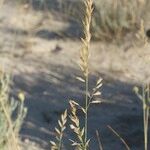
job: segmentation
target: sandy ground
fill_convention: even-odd
[[[62,112],[68,107],[68,100],[73,99],[78,100],[82,104],[84,86],[74,78],[81,74],[77,64],[79,60],[79,50],[81,46],[81,42],[76,38],[72,37],[78,37],[80,33],[76,25],[67,21],[62,19],[58,14],[44,14],[39,11],[35,11],[21,7],[17,8],[5,4],[0,11],[0,45],[1,49],[0,53],[1,63],[8,72],[11,72],[14,83],[12,91],[14,95],[21,90],[25,92],[26,98],[25,104],[28,109],[28,113],[21,131],[20,134],[24,150],[45,150],[50,149],[49,141],[53,139],[54,135],[54,128],[57,124],[57,120]],[[90,110],[89,114],[89,136],[91,139],[91,150],[98,150],[98,145],[95,132],[97,130],[100,132],[101,140],[103,144],[104,150],[120,150],[125,149],[121,142],[107,127],[107,125],[111,125],[125,140],[128,143],[132,150],[143,150],[142,113],[140,99],[139,101],[132,90],[135,85],[139,85],[145,80],[149,80],[150,71],[149,69],[150,65],[149,61],[150,57],[150,47],[149,43],[146,47],[139,47],[133,46],[132,41],[127,42],[117,46],[113,44],[104,42],[92,42],[91,48],[90,69],[91,67],[90,86],[92,88],[99,77],[103,77],[102,97],[103,103],[98,105],[93,105]],[[72,136],[69,131],[65,135],[65,150],[72,150],[68,141]]]

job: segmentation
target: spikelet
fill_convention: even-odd
[[[50,141],[51,146],[51,150],[61,150],[62,146],[62,140],[64,132],[65,128],[66,130],[67,116],[67,111],[66,109],[62,115],[61,114],[61,119],[59,120],[58,121],[59,128],[55,128],[56,135],[55,139],[56,137],[56,141]]]
[[[84,142],[84,138],[85,130],[83,127],[81,130],[80,124],[79,117],[78,119],[77,113],[77,109],[78,103],[77,103],[73,101],[68,102],[70,103],[71,111],[70,117],[71,121],[70,127],[73,131],[77,137],[78,141],[70,140],[72,142],[72,146],[74,146],[78,149],[76,150],[83,150],[87,149],[88,144],[87,142],[87,146]]]

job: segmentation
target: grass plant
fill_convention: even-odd
[[[84,97],[84,102],[86,103],[82,107],[77,101],[73,100],[69,102],[70,104],[71,112],[69,116],[71,121],[70,126],[74,133],[76,137],[75,139],[70,139],[73,147],[77,150],[86,150],[90,149],[90,140],[88,136],[88,114],[89,108],[92,103],[101,103],[101,101],[96,101],[95,96],[101,95],[100,89],[102,85],[102,81],[101,77],[97,82],[91,93],[89,90],[89,80],[90,70],[89,65],[90,49],[92,22],[92,16],[94,8],[93,9],[94,4],[92,0],[84,0],[85,11],[85,15],[83,21],[82,19],[84,37],[80,39],[82,40],[82,47],[80,51],[80,61],[79,65],[82,73],[82,76],[76,78],[83,83],[85,88]],[[114,11],[113,13],[108,11],[106,15],[100,13],[104,18],[100,18],[101,23],[99,27],[102,32],[100,30],[100,37],[106,36],[102,33],[105,33],[109,36],[113,35],[122,36],[122,32],[132,29],[133,25],[137,24],[140,18],[142,14],[144,10],[143,9],[147,3],[145,0],[141,1],[135,1],[130,7],[127,0],[120,1],[116,0],[110,5],[114,7],[109,11]],[[136,93],[143,103],[143,113],[144,133],[144,150],[148,150],[148,122],[150,102],[150,88],[148,83],[143,86],[142,94],[139,93],[139,89],[135,88]],[[139,41],[145,46],[147,43],[147,37],[145,36],[144,21],[140,21],[140,29],[136,36]],[[108,128],[119,138],[126,148],[128,150],[130,150],[130,148],[122,137],[112,128],[109,125]],[[62,140],[58,140],[59,142],[51,142],[52,146],[52,150],[53,150],[53,146],[57,150],[62,149],[59,143]],[[79,108],[84,114],[84,124],[80,123],[82,122],[78,116],[78,112]],[[97,134],[99,145],[99,149],[102,150],[103,148],[99,138],[99,134],[97,130]],[[141,8],[137,15],[136,13],[137,10],[133,10],[135,6],[139,6]],[[62,139],[61,135],[60,137],[55,137],[58,139]],[[61,130],[56,130],[59,134]],[[121,6],[123,6],[123,10],[121,10]],[[120,18],[121,20],[123,22],[120,22]],[[105,19],[107,20],[101,20]]]
[[[90,140],[88,137],[88,112],[89,108],[92,103],[100,103],[100,101],[96,101],[95,102],[94,97],[100,95],[99,89],[102,85],[101,81],[102,81],[101,77],[97,82],[95,88],[94,87],[92,93],[89,92],[89,72],[90,74],[89,67],[89,62],[90,50],[91,32],[91,25],[93,9],[93,1],[91,0],[86,0],[84,1],[85,9],[85,17],[83,21],[82,20],[83,26],[84,37],[82,39],[81,37],[82,43],[82,47],[80,51],[80,61],[79,65],[82,73],[84,75],[81,77],[77,77],[77,79],[85,84],[85,106],[80,106],[80,104],[74,101],[71,101],[70,104],[72,109],[72,114],[70,117],[73,124],[71,124],[71,127],[77,136],[79,140],[79,142],[73,141],[72,139],[72,145],[77,146],[77,149],[81,150],[85,150],[89,149],[89,144]],[[77,108],[81,109],[85,115],[84,120],[84,125],[85,126],[81,127],[79,119],[77,115],[76,114]]]
[[[142,101],[143,105],[143,118],[144,134],[144,150],[148,150],[148,126],[149,122],[148,118],[149,120],[149,116],[150,100],[150,85],[148,84],[144,84],[142,87],[142,91],[141,94],[139,90],[136,86],[134,89],[135,92],[141,101]]]
[[[133,0],[135,1],[127,0],[94,0],[93,2],[94,8],[91,27],[91,31],[93,39],[100,40],[113,41],[117,41],[122,39],[129,33],[135,33],[140,25],[140,22],[142,18],[143,20],[147,17],[147,13],[145,13],[149,10],[150,6],[150,2],[147,0]],[[84,0],[70,1],[72,0],[66,0],[64,1],[59,1],[60,7],[63,13],[64,14],[65,14],[70,18],[80,23],[80,21],[79,20],[84,18],[84,14],[86,14],[84,7]]]
[[[22,124],[27,111],[25,107],[24,109],[24,98],[23,94],[20,93],[18,97],[19,97],[19,101],[15,100],[9,96],[10,89],[9,88],[10,81],[9,76],[2,72],[0,72],[0,134],[0,150],[21,150],[18,134],[20,130]]]
[[[148,150],[148,127],[149,119],[148,121],[149,116],[150,96],[150,87],[149,82],[144,82],[142,86],[142,91],[140,92],[138,87],[135,87],[134,90],[136,94],[142,102],[143,106],[143,124],[144,128],[143,126],[144,130],[144,150]],[[145,21],[141,20],[140,30],[139,31],[136,35],[138,43],[137,41],[136,46],[141,46],[141,45],[145,47],[148,43],[148,40],[145,34],[145,31],[144,22]]]
[[[88,136],[88,123],[89,109],[92,103],[97,104],[102,102],[94,99],[95,97],[101,95],[100,89],[102,86],[102,78],[98,79],[94,88],[90,92],[89,83],[90,70],[89,66],[90,50],[90,45],[92,36],[96,39],[101,39],[114,40],[122,38],[126,34],[131,31],[136,30],[136,26],[140,25],[140,29],[137,35],[136,33],[137,41],[136,45],[139,46],[139,43],[145,46],[147,43],[147,37],[145,36],[144,21],[141,20],[149,2],[148,0],[110,0],[112,1],[104,0],[97,1],[89,0],[83,0],[84,7],[84,11],[78,13],[81,13],[83,32],[84,36],[81,38],[82,46],[80,53],[80,61],[79,66],[82,74],[80,77],[76,77],[80,82],[84,84],[84,104],[83,106],[78,102],[74,100],[70,100],[70,112],[69,116],[70,120],[70,127],[77,138],[73,139],[70,139],[73,147],[77,150],[86,150],[90,149],[90,140]],[[26,108],[24,108],[24,93],[19,93],[18,97],[19,101],[14,99],[10,97],[10,81],[9,76],[2,72],[1,70],[0,75],[0,139],[0,150],[21,150],[18,134],[24,118],[26,114]],[[142,102],[143,106],[143,115],[144,137],[144,150],[148,150],[148,128],[149,122],[150,96],[150,83],[145,83],[142,88],[142,92],[141,93],[137,87],[133,88],[135,92]],[[50,141],[51,145],[51,150],[63,150],[63,139],[65,128],[66,130],[68,111],[66,110],[61,116],[60,120],[58,120],[58,128],[55,128],[56,136],[54,141]],[[127,144],[121,136],[109,125],[108,127],[122,142],[125,146],[127,150],[131,150]],[[100,150],[103,150],[102,144],[100,140],[98,131],[96,131],[97,136]],[[83,125],[81,118],[78,117],[78,111],[80,110],[84,113]],[[60,9],[67,8],[61,0]],[[18,2],[23,3],[29,2],[27,0],[18,0]],[[39,0],[40,4],[46,6],[45,1]],[[0,0],[0,8],[3,4],[4,0]],[[72,10],[71,6],[69,10]],[[30,2],[32,4],[32,0]]]
[[[102,85],[101,81],[103,80],[101,78],[97,81],[96,85],[93,89],[91,93],[89,91],[89,72],[90,74],[89,67],[89,59],[90,51],[91,31],[91,25],[93,9],[93,1],[91,0],[86,0],[84,1],[85,9],[85,17],[83,21],[82,19],[84,36],[85,37],[81,38],[82,43],[82,47],[80,51],[80,61],[79,65],[82,73],[82,77],[77,77],[78,80],[84,83],[85,87],[85,104],[86,105],[82,106],[80,104],[73,100],[70,101],[71,113],[69,116],[71,121],[70,126],[70,127],[73,131],[75,134],[77,138],[77,141],[71,139],[72,145],[73,146],[75,146],[77,150],[88,150],[89,148],[89,144],[90,140],[88,138],[88,112],[89,108],[92,103],[100,103],[100,101],[96,101],[94,98],[102,93],[99,92],[99,90]],[[80,123],[80,119],[78,118],[77,113],[78,109],[80,109],[83,111],[84,115],[84,124],[82,128],[82,125]],[[54,142],[51,142],[52,146],[52,149],[55,147],[58,149],[59,145]]]

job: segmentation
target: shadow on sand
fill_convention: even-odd
[[[39,143],[39,142],[43,141],[47,143],[51,140],[54,134],[53,131],[54,128],[57,124],[57,120],[62,112],[68,107],[68,100],[71,99],[79,100],[81,104],[85,103],[82,101],[83,97],[82,95],[84,88],[75,78],[74,75],[78,73],[78,71],[72,68],[68,68],[60,65],[55,66],[55,65],[50,64],[49,69],[50,71],[47,75],[46,73],[28,74],[24,76],[15,76],[14,79],[15,86],[14,91],[20,89],[26,92],[26,105],[28,109],[28,114],[26,118],[26,122],[23,127],[21,133],[23,136],[23,138],[29,138],[34,141]],[[104,148],[109,150],[107,145],[111,144],[113,148],[118,148],[119,146],[123,148],[123,146],[119,140],[115,137],[113,135],[106,127],[108,124],[115,128],[125,139],[128,143],[131,148],[136,148],[141,146],[143,137],[142,134],[142,112],[137,101],[136,97],[132,91],[132,85],[118,81],[109,80],[103,75],[104,79],[104,84],[101,90],[102,94],[101,98],[104,100],[103,103],[97,106],[92,106],[90,110],[89,125],[90,126],[89,135],[91,139],[95,138],[95,130],[97,129],[101,131],[102,140],[104,144]],[[90,78],[90,86],[93,87],[96,81],[97,75]],[[93,146],[97,144],[95,139],[93,142]],[[71,136],[67,132],[67,139]],[[71,149],[67,146],[67,150]],[[49,147],[48,143],[46,147]],[[93,149],[97,150],[96,147]],[[66,141],[67,145],[69,145]]]

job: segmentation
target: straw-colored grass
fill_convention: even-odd
[[[71,112],[70,116],[71,124],[70,122],[70,127],[73,131],[75,134],[77,138],[77,140],[72,140],[71,138],[72,146],[75,146],[77,150],[85,150],[89,149],[89,143],[90,141],[88,137],[88,112],[89,108],[92,103],[100,103],[100,101],[96,101],[94,100],[95,96],[97,96],[101,94],[99,91],[99,89],[102,85],[101,81],[103,80],[101,79],[99,79],[96,84],[96,85],[91,93],[89,91],[89,73],[90,75],[89,68],[89,61],[90,51],[91,31],[91,25],[93,9],[93,1],[91,0],[86,0],[84,1],[85,11],[85,16],[83,21],[82,19],[84,36],[85,37],[81,38],[82,43],[82,47],[80,51],[80,61],[79,65],[82,73],[82,77],[77,77],[77,79],[83,83],[84,83],[85,87],[85,104],[86,105],[82,106],[78,103],[75,101],[70,101]],[[85,116],[84,117],[84,125],[85,126],[81,127],[80,120],[77,115],[78,108],[79,110],[80,108],[83,112]],[[52,146],[51,150],[54,147],[60,150],[58,144],[54,143],[56,142],[51,142]]]
[[[91,32],[95,32],[98,39],[99,38],[103,38],[110,39],[113,37],[114,39],[122,37],[123,34],[130,30],[135,29],[135,27],[138,23],[140,26],[140,31],[136,34],[137,40],[136,44],[140,44],[147,45],[147,37],[145,36],[144,21],[141,21],[141,18],[148,1],[144,0],[137,0],[133,2],[126,0],[120,1],[116,0],[112,2],[104,1],[101,4],[101,9],[97,10],[97,6],[95,11],[101,11],[96,13],[100,16],[93,16],[93,20],[95,24],[92,27],[92,20],[93,8],[94,4],[92,0],[84,0],[85,14],[82,21],[84,37],[81,39],[82,43],[82,47],[80,51],[80,61],[79,65],[82,73],[82,76],[76,78],[83,83],[85,88],[85,104],[86,105],[82,106],[77,102],[71,99],[70,104],[71,112],[69,116],[71,121],[70,126],[76,136],[76,139],[70,139],[73,147],[78,150],[86,150],[90,149],[90,140],[88,136],[88,112],[89,108],[92,103],[102,103],[99,101],[94,101],[95,96],[101,95],[100,89],[102,85],[102,79],[100,78],[97,82],[95,87],[94,87],[92,92],[89,91],[89,77],[90,73],[89,62],[90,52]],[[136,87],[135,91],[139,98],[143,101],[143,105],[144,141],[144,150],[148,150],[148,119],[149,115],[150,97],[150,89],[149,84],[145,84],[143,88],[142,95]],[[130,148],[122,137],[112,128],[108,126],[111,131],[119,138],[124,145],[127,150],[131,149]],[[77,113],[79,109],[84,112],[84,124],[82,127],[81,122],[80,118],[78,117]],[[60,150],[60,144],[54,143],[56,142],[51,142],[52,146],[56,148],[56,150]],[[102,150],[103,148],[97,131],[97,135],[99,143],[99,149]],[[104,6],[108,3],[109,7]],[[57,139],[61,139],[58,136]]]
[[[143,118],[144,134],[144,150],[148,150],[148,129],[149,119],[148,121],[149,117],[149,113],[150,99],[150,85],[148,84],[144,84],[142,88],[142,93],[140,93],[138,88],[136,86],[134,89],[135,92],[141,101],[142,101],[143,105]]]
[[[145,0],[133,0],[135,1],[127,0],[102,0],[98,1],[95,1],[95,11],[92,24],[92,29],[94,38],[98,39],[115,40],[122,39],[127,33],[131,32],[135,32],[140,24],[141,19],[144,19],[146,14],[145,13],[148,9],[148,4],[149,2]]]
[[[149,118],[149,114],[150,98],[150,86],[148,81],[144,82],[142,88],[142,92],[140,93],[139,89],[136,87],[135,86],[134,90],[136,94],[142,102],[143,106],[143,124],[144,128],[143,126],[144,132],[144,150],[148,150],[148,128]],[[139,43],[145,46],[148,44],[148,40],[145,34],[145,31],[143,19],[141,22],[141,26],[139,31],[136,36],[137,36],[138,42]]]
[[[59,128],[55,128],[56,136],[55,141],[50,141],[50,142],[52,146],[51,145],[51,150],[61,150],[62,149],[63,139],[64,130],[66,129],[67,117],[67,110],[65,110],[65,112],[61,115],[61,119],[59,120],[58,121]]]
[[[3,150],[21,150],[19,138],[18,134],[19,132],[25,116],[26,114],[26,109],[23,104],[24,102],[24,97],[22,93],[19,94],[19,101],[15,100],[14,99],[9,97],[9,86],[10,82],[9,80],[9,76],[5,74],[2,72],[0,72],[0,134],[0,149]],[[14,113],[16,114],[14,117]],[[12,118],[13,115],[13,120]]]
[[[147,13],[145,13],[149,10],[150,6],[150,2],[147,0],[98,0],[94,0],[93,2],[94,8],[92,20],[91,31],[93,39],[99,40],[114,41],[123,39],[128,33],[135,33],[138,29],[139,28],[141,19],[146,19]],[[67,14],[68,16],[69,17],[79,22],[79,20],[84,18],[84,14],[86,14],[83,3],[84,3],[84,0],[78,0],[74,1],[68,0],[64,0],[66,1],[61,1],[59,2],[63,13]]]
[[[85,16],[83,22],[82,20],[83,25],[83,29],[84,37],[80,40],[82,40],[82,47],[80,51],[80,61],[79,65],[82,73],[83,73],[83,75],[82,77],[78,77],[76,78],[85,84],[85,106],[80,106],[80,104],[74,101],[71,102],[72,112],[71,121],[74,123],[70,125],[77,136],[79,140],[80,141],[76,141],[72,140],[72,145],[77,146],[77,149],[81,150],[85,150],[89,149],[89,144],[90,140],[88,137],[88,112],[89,108],[92,103],[100,103],[100,101],[94,101],[94,97],[100,95],[99,89],[102,85],[101,82],[102,80],[100,79],[98,80],[95,88],[93,88],[93,90],[91,94],[90,95],[89,86],[89,73],[90,75],[89,66],[90,47],[91,35],[91,25],[93,9],[93,1],[91,0],[86,0],[84,1],[85,9]],[[84,120],[84,125],[82,128],[79,123],[80,122],[78,117],[76,114],[77,108],[81,109],[85,115]]]

